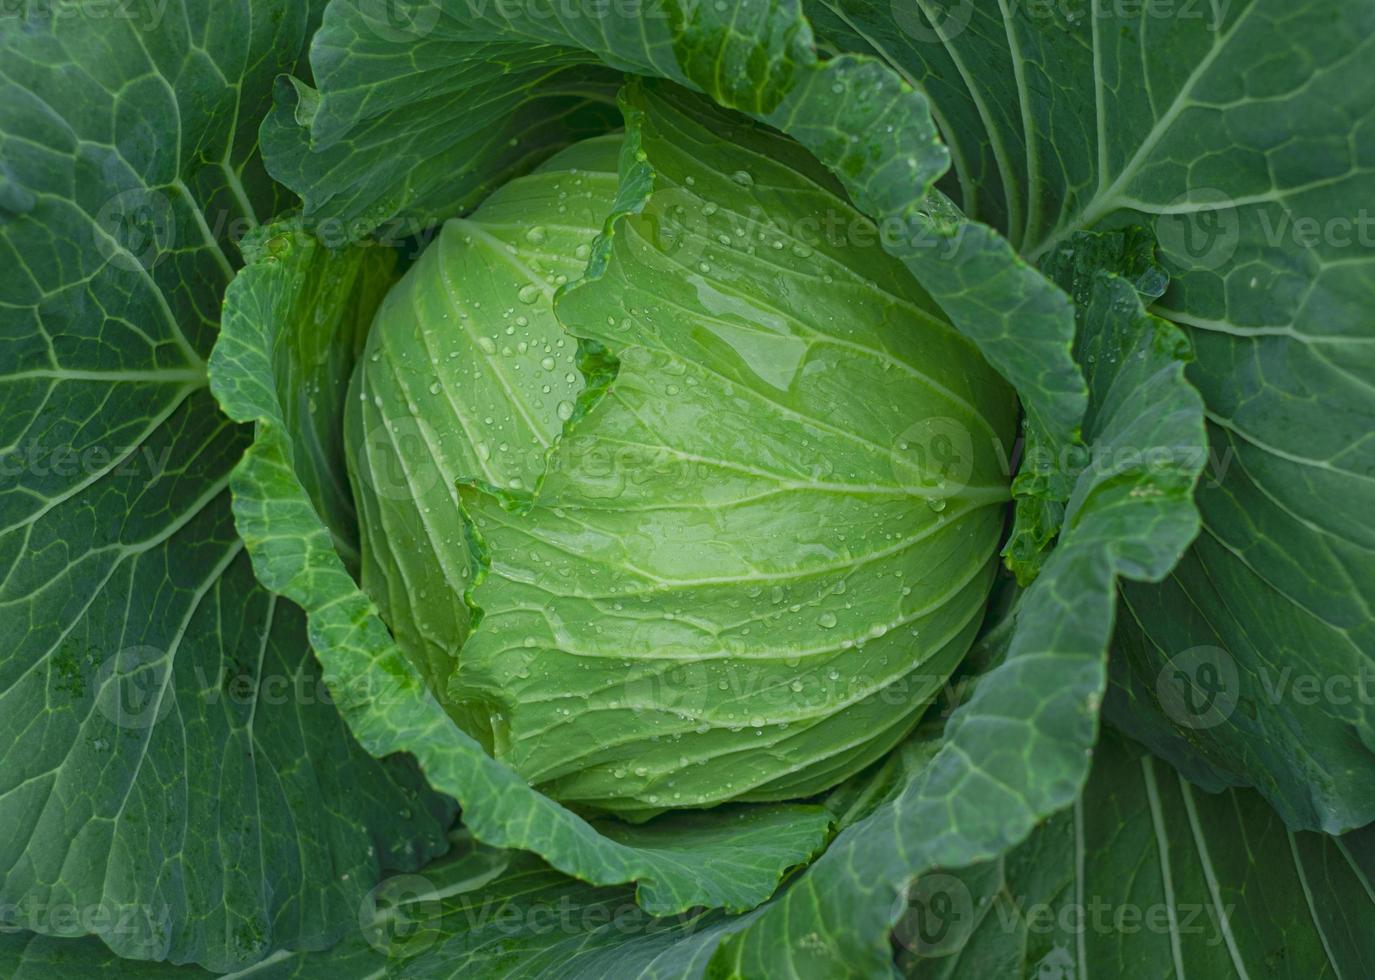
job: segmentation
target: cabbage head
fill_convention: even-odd
[[[1009,388],[879,240],[879,229],[852,207],[837,182],[793,141],[668,92],[645,98],[633,141],[616,134],[581,141],[500,188],[467,217],[452,219],[382,302],[354,378],[345,429],[361,529],[362,579],[404,651],[443,697],[455,721],[548,797],[638,820],[665,809],[805,798],[827,789],[884,755],[909,732],[965,654],[982,622],[1009,497],[1007,467],[1017,408]]]

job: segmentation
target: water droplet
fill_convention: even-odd
[[[828,611],[820,614],[817,620],[818,624],[823,628],[830,629],[836,627],[838,620],[836,615]]]
[[[572,416],[574,412],[574,404],[570,401],[564,400],[559,402],[556,408],[556,414],[561,421],[568,421]]]

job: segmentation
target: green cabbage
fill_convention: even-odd
[[[1016,403],[1008,387],[898,263],[831,177],[791,140],[702,108],[696,99],[666,95],[649,99],[617,175],[618,136],[581,142],[497,191],[468,218],[451,221],[382,303],[355,378],[346,428],[363,540],[362,580],[403,648],[468,732],[551,798],[640,819],[664,809],[803,798],[829,788],[883,755],[906,735],[964,655],[981,623],[1004,521]],[[585,280],[590,244],[607,223]]]

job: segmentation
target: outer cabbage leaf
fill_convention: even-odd
[[[1254,791],[1202,794],[1165,763],[1108,730],[1099,741],[1084,794],[1074,807],[1053,817],[1004,857],[966,869],[933,873],[918,880],[904,905],[895,937],[896,966],[903,976],[965,980],[1016,976],[1114,978],[1130,975],[1210,978],[1367,976],[1373,968],[1367,938],[1375,925],[1375,840],[1368,829],[1336,838],[1287,830],[1277,813]],[[276,955],[259,967],[230,975],[237,980],[356,980],[380,976],[441,980],[456,976],[691,978],[709,976],[709,954],[724,937],[754,921],[761,911],[735,917],[709,912],[656,920],[639,909],[629,888],[595,888],[560,875],[528,855],[486,849],[459,833],[449,854],[418,872],[384,881],[359,932],[327,952]],[[15,980],[37,980],[117,969],[134,980],[203,980],[213,975],[197,969],[120,962],[94,941],[77,942],[21,934],[0,936],[0,969]]]
[[[533,47],[530,42],[491,34],[482,39],[462,24],[444,23],[433,38],[420,31],[379,29],[374,17],[386,9],[364,0],[344,27],[333,12],[315,44],[314,75],[325,96],[297,79],[281,79],[276,96],[277,108],[263,124],[262,139],[275,178],[303,195],[307,220],[323,239],[336,246],[380,231],[397,240],[416,234],[468,209],[563,146],[618,124],[613,98],[621,77],[580,52]],[[351,59],[328,53],[326,39],[349,30]],[[420,27],[438,16],[438,10],[412,9]]]
[[[360,899],[384,868],[410,868],[439,852],[452,812],[406,760],[375,761],[359,748],[324,695],[299,611],[258,585],[230,517],[229,471],[252,434],[222,417],[207,387],[205,361],[217,330],[221,293],[239,260],[232,239],[281,203],[257,153],[256,127],[266,109],[272,76],[297,62],[310,24],[306,4],[266,2],[164,5],[153,19],[87,16],[49,5],[21,5],[0,15],[0,637],[0,924],[54,934],[97,933],[122,957],[195,961],[220,970],[252,961],[274,947],[325,947],[341,935]]]
[[[1367,976],[1375,966],[1368,938],[1375,926],[1371,882],[1375,869],[1375,836],[1367,829],[1338,838],[1287,829],[1279,815],[1254,791],[1203,794],[1167,765],[1109,730],[1096,746],[1093,772],[1080,801],[1042,826],[1028,841],[993,863],[919,881],[909,902],[909,916],[898,931],[902,972],[912,977],[961,978],[1017,976],[1115,978],[1123,975],[1208,978]]]
[[[1367,69],[1375,43],[1375,9],[1369,5],[1247,0],[1215,5],[1004,4],[981,0],[949,5],[830,0],[815,5],[822,33],[836,48],[878,55],[921,86],[967,174],[965,206],[997,218],[1025,256],[1047,260],[1079,229],[1144,223],[1158,241],[1171,284],[1153,308],[1185,330],[1197,355],[1188,375],[1208,403],[1211,472],[1198,491],[1205,531],[1168,581],[1127,587],[1108,711],[1120,723],[1207,786],[1254,785],[1296,826],[1338,832],[1375,820],[1371,682],[1375,656],[1375,543],[1367,516],[1375,510],[1375,368],[1369,310],[1375,291],[1375,244],[1364,205],[1375,189],[1375,76]]]
[[[807,861],[827,838],[830,818],[821,807],[801,805],[723,809],[706,814],[667,818],[640,829],[618,824],[594,826],[535,791],[455,725],[420,673],[400,652],[335,548],[334,538],[299,474],[297,446],[310,441],[293,423],[289,397],[300,391],[302,363],[294,357],[300,350],[331,349],[334,338],[351,342],[353,323],[315,316],[316,282],[339,282],[338,266],[379,250],[362,246],[334,254],[291,223],[263,232],[265,248],[228,289],[224,327],[210,366],[215,393],[231,418],[257,422],[257,437],[233,473],[235,521],[260,579],[270,588],[302,604],[308,615],[310,637],[334,700],[363,747],[378,757],[408,752],[418,759],[432,786],[460,801],[465,825],[476,837],[498,846],[535,850],[564,872],[597,883],[639,882],[638,898],[651,913],[671,914],[696,906],[747,909],[766,899],[786,870]]]
[[[670,918],[653,918],[638,905],[633,888],[591,886],[554,871],[530,854],[486,848],[459,830],[449,853],[416,873],[387,878],[374,890],[358,918],[358,930],[330,951],[309,955],[281,952],[252,967],[228,975],[229,980],[360,980],[383,976],[422,980],[448,980],[454,976],[588,977],[700,977],[720,935],[749,921],[750,915],[732,917],[719,912],[692,911]],[[215,975],[200,969],[119,961],[96,941],[52,940],[25,934],[0,934],[0,969],[15,980],[44,980],[55,975],[96,975],[108,969],[135,980],[205,980]]]
[[[1191,492],[1203,462],[1201,404],[1183,378],[1185,345],[1175,328],[1146,314],[1130,281],[1100,270],[1093,276],[1080,319],[1080,356],[1087,369],[1091,398],[1084,428],[1093,463],[1080,470],[1068,501],[1061,539],[1036,581],[1019,597],[1005,655],[950,717],[939,751],[897,797],[846,829],[796,883],[749,927],[724,942],[716,960],[726,975],[877,976],[889,962],[888,932],[898,916],[902,895],[914,879],[937,868],[958,868],[989,860],[1024,838],[1042,818],[1073,803],[1084,784],[1106,682],[1105,651],[1112,631],[1117,578],[1152,580],[1165,575],[1198,530]]]

